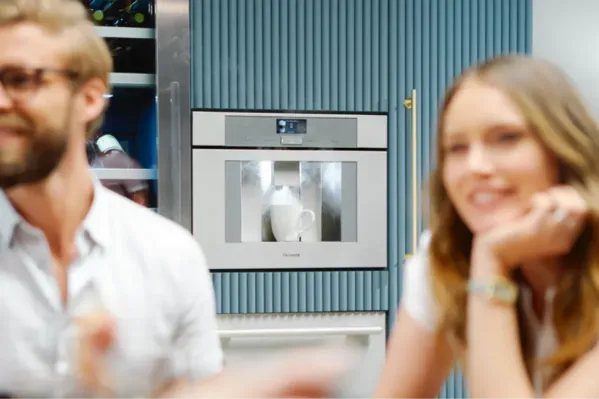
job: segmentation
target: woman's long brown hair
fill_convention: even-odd
[[[566,266],[560,279],[554,303],[553,320],[560,346],[547,362],[557,369],[556,377],[594,345],[598,337],[599,283],[599,128],[577,91],[562,72],[551,64],[526,56],[511,55],[497,58],[472,68],[460,77],[448,91],[440,109],[437,136],[437,166],[430,181],[432,238],[429,252],[434,293],[442,314],[437,331],[446,334],[463,349],[467,349],[465,332],[467,297],[465,286],[469,277],[472,234],[460,218],[450,200],[442,180],[444,154],[441,146],[445,113],[454,96],[466,80],[474,79],[503,91],[524,115],[529,127],[538,137],[539,141],[558,159],[561,183],[575,187],[587,201],[591,214],[586,228],[566,258]],[[522,348],[529,373],[533,358],[529,340],[522,336]]]

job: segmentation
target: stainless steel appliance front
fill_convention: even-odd
[[[354,268],[374,268],[387,267],[387,117],[383,114],[331,114],[327,113],[291,114],[244,112],[193,111],[193,188],[193,233],[201,243],[211,269],[275,269]]]

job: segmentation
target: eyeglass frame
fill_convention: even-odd
[[[76,80],[80,77],[78,73],[72,70],[55,68],[38,68],[14,66],[10,66],[8,67],[0,68],[0,86],[10,100],[17,103],[25,102],[38,92],[43,85],[45,73],[53,73],[62,75],[69,79],[71,82],[76,83]],[[12,72],[22,72],[28,77],[32,79],[32,86],[25,89],[26,93],[19,93],[19,89],[11,88],[11,84],[15,85],[9,81],[7,85],[7,75]],[[15,90],[17,91],[15,95]]]

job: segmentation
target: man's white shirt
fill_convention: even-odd
[[[23,220],[0,190],[0,318],[3,326],[0,341],[0,390],[19,396],[87,396],[76,376],[77,334],[75,318],[100,307],[109,311],[117,320],[117,338],[106,359],[110,382],[115,386],[117,396],[147,396],[163,382],[173,378],[200,379],[222,370],[223,358],[217,329],[213,286],[208,267],[198,243],[187,230],[175,223],[106,189],[96,182],[92,207],[76,235],[77,257],[68,270],[68,301],[63,305],[53,269],[49,248],[43,233]]]

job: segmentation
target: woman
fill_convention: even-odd
[[[440,110],[438,137],[438,166],[432,178],[432,227],[421,239],[419,252],[405,266],[403,295],[395,331],[389,345],[388,362],[375,397],[435,397],[452,367],[458,360],[464,368],[471,397],[599,397],[599,349],[595,348],[599,305],[599,138],[599,128],[573,87],[561,71],[544,62],[523,56],[508,56],[495,59],[466,72],[449,90]]]

